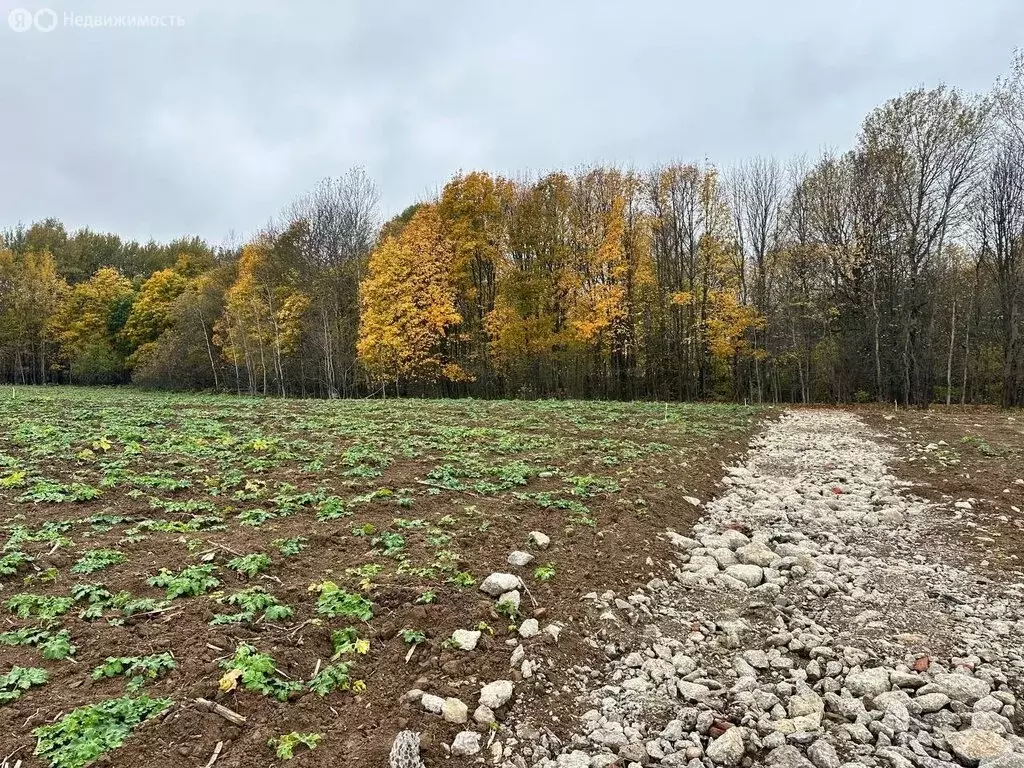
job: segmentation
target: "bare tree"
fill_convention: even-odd
[[[967,99],[954,89],[941,87],[932,90],[916,89],[890,101],[867,116],[859,143],[872,174],[877,174],[884,186],[888,221],[907,281],[903,325],[905,400],[923,407],[931,400],[934,370],[929,329],[933,302],[927,274],[932,260],[965,222],[974,181],[979,172],[989,108],[984,101]]]
[[[1022,335],[1024,292],[1024,144],[1015,132],[1007,131],[1001,137],[980,195],[978,226],[981,240],[980,255],[982,263],[991,271],[999,297],[1003,361],[1003,387],[1002,402],[1005,407],[1024,405],[1024,339]]]
[[[301,222],[305,224],[304,260],[311,286],[312,314],[315,319],[312,335],[316,339],[321,362],[320,377],[324,392],[329,397],[347,396],[356,386],[356,343],[358,331],[358,286],[364,275],[365,263],[380,226],[378,211],[379,196],[375,185],[361,168],[354,168],[342,177],[323,179],[310,193],[300,198],[286,210],[285,215],[290,222]]]

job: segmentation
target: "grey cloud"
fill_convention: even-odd
[[[185,26],[155,29],[57,29],[50,33],[10,31],[3,22],[12,6],[44,7],[34,0],[0,0],[0,227],[55,214],[72,226],[88,225],[140,238],[196,233],[220,243],[229,231],[250,234],[321,177],[363,164],[380,187],[386,215],[436,191],[453,171],[480,167],[506,173],[609,162],[640,167],[669,160],[709,158],[724,166],[753,154],[791,155],[850,145],[866,112],[906,88],[943,81],[970,90],[985,90],[1007,66],[1024,20],[1024,7],[1015,0],[828,3],[793,0],[787,3],[654,1],[494,3],[406,0],[387,3],[155,0],[145,3],[112,0],[49,1],[59,15],[174,14]]]

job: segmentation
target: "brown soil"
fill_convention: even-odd
[[[315,752],[297,751],[296,766],[384,766],[395,732],[408,727],[422,733],[427,764],[470,765],[472,760],[447,759],[445,748],[458,728],[401,701],[406,690],[419,687],[441,696],[458,696],[474,710],[480,685],[499,678],[516,679],[517,695],[527,700],[563,683],[563,670],[593,658],[594,651],[584,641],[592,629],[580,599],[585,593],[610,589],[624,594],[661,572],[652,564],[669,562],[672,551],[658,535],[668,527],[686,531],[700,512],[682,497],[712,498],[724,460],[743,451],[750,432],[733,432],[719,442],[708,440],[687,447],[685,463],[638,462],[619,494],[604,494],[587,501],[600,523],[596,531],[580,526],[563,533],[549,511],[530,503],[451,492],[416,498],[415,517],[433,520],[471,503],[491,526],[486,537],[460,528],[456,548],[477,574],[514,570],[505,562],[510,550],[524,547],[524,533],[536,529],[551,533],[552,545],[537,561],[557,561],[557,578],[543,584],[530,579],[523,614],[566,624],[557,646],[543,635],[522,642],[527,645],[547,642],[550,667],[526,682],[508,668],[509,624],[479,590],[429,583],[439,599],[429,606],[414,603],[425,587],[414,575],[391,581],[373,592],[375,617],[360,633],[371,641],[372,652],[352,674],[366,682],[366,692],[321,698],[307,691],[286,705],[253,692],[218,693],[221,664],[244,641],[273,656],[281,673],[289,679],[307,679],[332,656],[329,620],[319,624],[307,589],[312,581],[339,577],[346,566],[365,561],[369,541],[349,535],[352,518],[317,524],[309,511],[279,518],[259,528],[230,527],[225,531],[187,535],[205,540],[199,551],[214,551],[224,593],[260,584],[297,611],[285,626],[272,624],[209,626],[213,614],[231,611],[208,596],[175,601],[165,614],[128,619],[122,627],[80,620],[77,606],[63,620],[78,648],[72,661],[44,662],[34,648],[0,647],[1,665],[43,666],[52,674],[49,683],[0,708],[0,765],[5,755],[29,768],[45,765],[33,755],[32,730],[79,706],[124,694],[124,678],[93,681],[90,672],[107,657],[173,652],[179,667],[143,688],[149,696],[171,696],[177,705],[137,729],[125,746],[101,757],[96,765],[156,768],[206,765],[219,741],[222,747],[216,768],[280,765],[266,745],[269,738],[292,730],[325,734]],[[61,575],[51,584],[39,578],[26,588],[18,576],[3,579],[1,597],[29,589],[38,594],[64,595],[75,582],[101,582],[113,593],[126,588],[139,597],[163,598],[163,590],[145,584],[160,567],[176,572],[189,562],[182,538],[152,536],[137,544],[118,544],[123,528],[75,539],[75,549],[35,550],[37,576],[52,567]],[[233,555],[273,550],[270,540],[300,535],[309,538],[309,547],[292,558],[275,557],[271,576],[246,579],[222,567]],[[152,514],[143,501],[106,499],[61,507],[61,518],[80,519],[101,511],[143,518]],[[115,547],[129,554],[127,563],[81,578],[67,572],[85,548]],[[470,627],[483,617],[495,632],[481,640],[482,650],[467,654],[441,647],[454,629]],[[22,515],[29,528],[55,516],[49,505],[0,503],[5,516]],[[385,479],[391,487],[417,482],[430,468],[409,460],[389,467]],[[248,718],[247,726],[238,727],[192,703],[197,696],[215,700]],[[405,663],[408,647],[396,634],[406,627],[428,628],[428,638]],[[366,505],[357,520],[387,527],[397,510]],[[0,631],[25,624],[4,613]],[[531,480],[529,491],[545,491],[544,480]],[[567,701],[560,725],[572,725]],[[288,479],[288,472],[275,470],[268,478]]]
[[[890,411],[866,409],[859,414],[895,447],[899,456],[893,468],[898,476],[913,483],[913,492],[935,503],[934,545],[942,548],[943,562],[954,563],[977,574],[979,581],[989,580],[997,587],[1024,575],[1024,413],[990,408],[936,408],[925,411],[912,410]],[[968,502],[970,509],[956,507],[956,502]]]

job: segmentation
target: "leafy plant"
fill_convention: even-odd
[[[280,538],[272,541],[271,545],[279,549],[282,555],[288,557],[296,555],[307,547],[308,539],[305,537],[293,537],[291,538]]]
[[[519,616],[519,608],[513,600],[505,599],[507,600],[499,600],[494,609],[501,615],[513,621]]]
[[[124,676],[130,678],[126,689],[130,692],[137,690],[143,686],[145,682],[153,680],[165,674],[178,666],[172,654],[168,652],[143,656],[108,657],[104,663],[93,669],[92,678],[96,680],[118,676]]]
[[[475,578],[469,573],[465,571],[461,571],[456,573],[448,579],[449,582],[461,587],[472,587],[476,582]]]
[[[38,503],[42,502],[53,503],[78,502],[91,500],[96,498],[102,494],[101,489],[81,483],[72,483],[68,485],[42,479],[36,482],[30,489],[16,498],[17,502],[29,502]]]
[[[257,652],[253,646],[243,643],[237,647],[234,657],[221,663],[222,668],[227,670],[220,680],[219,688],[223,692],[230,692],[240,685],[245,689],[274,697],[281,701],[285,701],[294,693],[302,689],[302,683],[295,681],[287,681],[278,676],[275,661],[270,655]]]
[[[415,602],[418,604],[430,604],[436,601],[437,596],[435,592],[430,590],[427,590],[422,593],[416,598]]]
[[[72,573],[89,574],[124,562],[128,559],[124,553],[118,550],[106,549],[93,549],[85,552],[82,557],[70,568]]]
[[[349,690],[351,686],[350,671],[350,664],[339,662],[324,667],[308,682],[308,686],[311,691],[322,697],[333,691],[340,690]]]
[[[238,572],[251,578],[267,568],[271,565],[271,558],[264,553],[253,553],[247,555],[236,557],[227,562],[228,567]]]
[[[404,537],[397,533],[385,531],[371,540],[371,546],[376,549],[380,548],[384,555],[390,556],[395,555],[403,551],[406,546],[406,541]]]
[[[134,729],[141,723],[165,710],[174,703],[168,698],[154,699],[143,695],[136,698],[127,696],[77,708],[58,721],[35,729],[32,734],[38,739],[35,754],[47,761],[52,768],[83,768],[105,753],[122,745]]]
[[[424,631],[406,628],[400,631],[399,634],[405,643],[412,645],[420,644],[426,641],[426,636]]]
[[[317,518],[322,521],[326,521],[333,520],[352,515],[352,511],[340,497],[336,496],[329,496],[318,505],[317,512]]]
[[[291,760],[294,756],[294,750],[301,745],[312,751],[316,748],[323,737],[322,733],[300,733],[295,731],[269,739],[268,745],[275,750],[276,756],[283,760]]]
[[[31,593],[20,593],[8,599],[4,604],[7,609],[21,618],[25,619],[35,617],[44,620],[50,620],[67,613],[74,603],[74,599],[70,597],[44,596]]]
[[[317,584],[311,585],[310,591],[319,592],[316,608],[317,612],[330,618],[341,618],[356,619],[366,622],[373,618],[372,603],[358,594],[349,593],[330,580]]]
[[[43,668],[13,666],[10,671],[0,677],[0,705],[20,698],[23,692],[34,686],[40,686],[46,683],[49,677],[48,672]]]
[[[21,551],[16,550],[7,553],[0,558],[0,576],[15,575],[21,566],[29,564],[33,562],[34,558]]]
[[[271,621],[277,621],[289,618],[293,615],[293,609],[289,606],[280,603],[277,598],[260,587],[253,587],[219,599],[219,602],[240,608],[240,612],[233,614],[217,614],[210,623],[214,625],[229,624],[247,622],[254,622],[258,613],[263,613],[263,619]]]
[[[556,569],[554,563],[547,563],[536,568],[533,575],[535,579],[542,582],[546,582],[554,578],[556,574]]]
[[[202,595],[219,586],[220,582],[213,574],[217,569],[214,565],[203,565],[201,566],[188,566],[179,573],[175,574],[166,569],[162,569],[158,575],[150,578],[147,583],[153,586],[166,588],[168,600],[184,596],[197,596]]]
[[[66,629],[50,636],[38,644],[43,659],[50,660],[61,660],[72,656],[78,648],[70,642],[70,631]]]
[[[336,630],[332,632],[331,640],[334,653],[331,660],[336,660],[342,656],[350,653],[365,654],[369,651],[370,645],[368,640],[360,639],[355,628],[351,627],[347,627],[341,630]]]
[[[159,600],[151,598],[137,598],[127,591],[122,591],[113,597],[109,605],[120,610],[125,619],[135,616],[165,610],[170,606],[169,600]]]

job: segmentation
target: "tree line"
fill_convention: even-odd
[[[381,223],[376,186],[360,169],[321,183],[240,248],[213,248],[196,238],[142,245],[86,230],[70,234],[53,218],[0,235],[0,378],[8,382],[137,383],[147,386],[289,396],[337,397],[403,394],[547,397],[694,399],[803,402],[995,403],[1024,406],[1024,55],[1018,53],[1009,72],[986,94],[970,95],[946,86],[909,90],[868,114],[852,149],[785,161],[759,157],[722,171],[709,162],[672,164],[644,170],[600,166],[512,179],[480,171],[458,174],[436,195]]]

